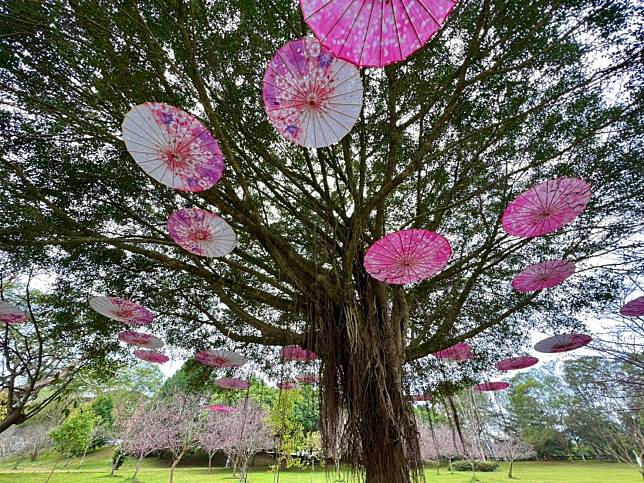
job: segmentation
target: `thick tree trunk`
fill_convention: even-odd
[[[321,324],[320,338],[317,345],[321,347],[323,365],[321,390],[322,400],[323,431],[327,441],[332,441],[331,436],[336,431],[339,413],[346,413],[347,419],[346,426],[347,458],[349,463],[364,469],[367,483],[407,483],[415,479],[421,468],[416,425],[410,402],[403,392],[403,371],[404,355],[402,335],[404,331],[402,317],[389,316],[387,310],[388,303],[381,287],[376,286],[368,298],[373,297],[373,305],[362,314],[357,308],[344,307],[339,318]],[[395,309],[402,302],[395,300],[393,314],[400,313]]]

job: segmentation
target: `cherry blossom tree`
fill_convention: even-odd
[[[500,438],[494,443],[496,456],[509,462],[508,478],[514,478],[513,473],[513,462],[519,459],[528,459],[536,456],[536,452],[533,447],[525,443],[515,434],[508,434],[501,438]]]
[[[155,451],[162,449],[162,444],[159,433],[164,423],[160,420],[157,407],[148,408],[144,405],[140,405],[135,411],[126,424],[122,437],[123,440],[122,447],[125,452],[138,458],[136,468],[131,480],[135,480],[140,468],[140,465],[143,459]]]
[[[203,422],[203,426],[197,436],[197,443],[208,455],[208,467],[210,472],[212,465],[212,459],[215,453],[224,449],[222,443],[225,439],[223,431],[228,427],[223,420],[227,417],[227,415],[219,412],[209,412]]]

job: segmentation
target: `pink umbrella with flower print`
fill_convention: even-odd
[[[247,381],[238,378],[231,377],[227,378],[221,378],[216,380],[215,383],[218,386],[225,389],[236,390],[244,390],[250,388],[250,383]]]
[[[518,356],[505,359],[496,363],[496,368],[502,371],[518,370],[530,367],[538,363],[539,359],[535,357],[529,356]]]
[[[154,350],[136,350],[132,353],[138,358],[148,362],[162,364],[169,361],[169,357],[162,353]]]
[[[526,268],[516,275],[512,282],[513,288],[520,292],[528,292],[537,291],[553,287],[562,283],[575,272],[575,263],[564,260],[550,260],[531,265]]]
[[[13,304],[6,302],[0,302],[0,322],[8,324],[17,324],[24,323],[28,321],[28,317],[20,308]]]
[[[277,383],[277,387],[281,390],[295,390],[299,389],[299,387],[296,383],[289,381],[283,381]]]
[[[264,104],[269,120],[280,134],[288,140],[305,147],[316,148],[328,146],[341,140],[352,128],[359,116],[362,105],[362,85],[358,69],[353,65],[337,58],[314,38],[305,37],[291,41],[278,50],[266,69],[263,82],[263,96]]]
[[[211,405],[208,407],[208,411],[228,414],[233,413],[237,411],[237,409],[233,407],[224,405]]]
[[[455,0],[300,0],[304,19],[319,40],[338,56],[360,66],[380,67],[403,60],[422,47],[441,27],[456,4]]]
[[[317,359],[317,355],[316,353],[302,348],[302,347],[296,345],[292,345],[283,347],[281,351],[281,359],[286,360],[301,362],[307,362],[312,361]]]
[[[315,374],[299,374],[301,375],[296,375],[295,378],[300,384],[309,385],[317,384],[319,381],[319,377]]]
[[[378,240],[369,247],[364,257],[364,266],[367,272],[375,279],[390,284],[403,285],[420,281],[435,275],[443,269],[451,256],[452,251],[449,243],[446,238],[432,231],[420,229],[410,229],[392,233]]]
[[[470,344],[460,342],[445,349],[432,353],[436,358],[443,360],[448,360],[452,361],[459,362],[471,359],[473,356]]]
[[[620,312],[621,316],[634,317],[639,317],[644,316],[644,295],[630,301],[621,307]]]
[[[169,234],[176,243],[187,251],[200,256],[211,257],[219,257],[227,255],[234,249],[236,242],[236,236],[230,225],[217,215],[208,211],[197,208],[189,208],[176,211],[169,217],[167,224]]]
[[[128,344],[143,347],[149,349],[157,349],[162,348],[164,344],[162,340],[152,335],[139,332],[135,331],[124,331],[117,334],[118,339]]]
[[[242,366],[248,361],[245,357],[238,353],[232,351],[222,350],[204,350],[196,352],[195,359],[202,364],[209,366],[221,368],[237,368]]]
[[[89,302],[90,307],[100,314],[112,319],[132,325],[145,325],[151,323],[154,318],[153,313],[143,306],[129,300],[117,297],[101,296],[91,298]]]
[[[473,389],[480,392],[499,391],[509,388],[510,384],[506,382],[485,382],[487,383],[482,383],[475,386]]]
[[[134,159],[148,175],[162,184],[181,191],[198,192],[206,190],[218,183],[224,172],[224,159],[218,143],[204,125],[193,116],[176,107],[164,103],[148,102],[134,107],[126,114],[122,126],[123,137],[127,148]]]
[[[507,206],[502,216],[502,226],[507,233],[520,237],[530,237],[543,236],[559,229],[573,220],[585,209],[592,195],[590,185],[584,181],[577,178],[563,177],[546,181],[531,188],[519,196]]]
[[[577,349],[586,345],[592,341],[592,337],[585,334],[558,334],[542,340],[535,344],[534,349],[543,353],[558,353],[570,351]]]
[[[433,397],[431,394],[417,394],[411,396],[413,401],[418,402],[432,401]]]

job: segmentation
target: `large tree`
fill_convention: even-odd
[[[154,308],[170,343],[187,348],[225,343],[275,345],[298,343],[321,354],[323,431],[332,436],[340,414],[345,415],[349,457],[364,468],[369,482],[407,482],[420,462],[416,429],[404,388],[407,362],[440,374],[424,357],[457,341],[472,340],[482,361],[509,353],[535,325],[558,330],[580,328],[579,313],[612,303],[625,273],[641,268],[641,240],[633,236],[641,226],[643,182],[641,175],[641,12],[635,2],[614,0],[462,1],[437,36],[409,60],[383,69],[363,69],[364,107],[352,132],[336,145],[314,151],[289,144],[272,129],[262,107],[261,86],[264,68],[276,49],[307,32],[296,1],[47,1],[35,3],[7,0],[0,6],[0,83],[2,90],[0,161],[2,208],[0,246],[24,264],[39,264],[58,274],[58,285],[71,302],[85,303],[89,293],[104,292],[133,297]],[[165,101],[198,115],[220,141],[226,161],[225,178],[214,188],[198,194],[177,193],[148,179],[128,155],[118,132],[124,115],[132,106],[146,101]],[[504,233],[498,219],[506,203],[531,184],[561,175],[575,175],[592,183],[594,198],[580,219],[551,236],[519,240]],[[447,237],[455,250],[447,269],[430,280],[407,287],[387,286],[369,277],[361,264],[366,247],[386,233],[408,227],[434,229]],[[169,213],[187,205],[218,211],[235,229],[239,243],[232,255],[215,261],[196,257],[176,247],[164,228]],[[530,263],[563,256],[585,268],[561,289],[525,295],[511,291],[510,277]]]

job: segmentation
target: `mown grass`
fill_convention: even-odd
[[[636,468],[621,464],[590,462],[516,462],[515,467],[515,480],[507,479],[507,465],[502,464],[500,469],[491,473],[476,473],[479,482],[486,483],[500,482],[513,483],[633,483],[642,481]],[[78,468],[80,458],[74,458],[70,461],[67,468],[61,468],[65,461],[61,461],[50,482],[55,483],[87,483],[92,482],[115,483],[131,482],[135,461],[129,460],[118,470],[115,477],[110,477],[110,461],[113,448],[105,448],[86,456],[81,468]],[[57,459],[56,454],[44,454],[35,463],[25,460],[20,463],[17,470],[12,469],[15,464],[15,458],[0,462],[0,483],[43,483]],[[230,470],[218,468],[209,473],[206,467],[179,467],[175,473],[175,483],[196,483],[235,482]],[[314,473],[309,470],[280,472],[279,483],[330,483],[336,481],[334,474],[325,472],[322,468]],[[166,483],[168,479],[167,461],[150,458],[143,461],[137,480],[142,483]],[[426,469],[427,482],[450,483],[471,483],[472,473],[459,472],[451,473],[442,467],[439,476],[434,469]],[[264,469],[255,469],[249,476],[250,483],[272,483],[276,481],[276,475]],[[349,483],[359,482],[357,478],[345,475],[343,480]]]

